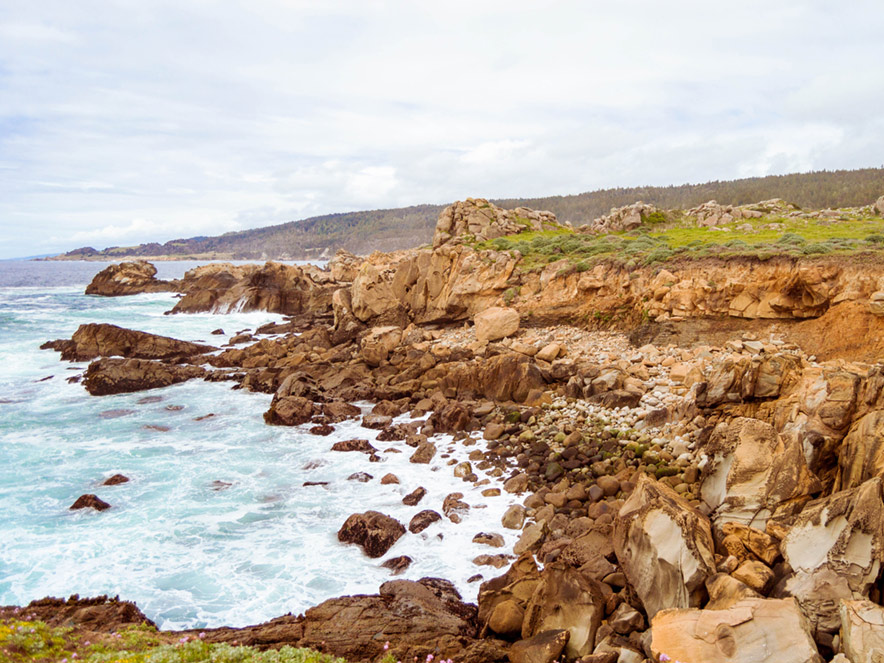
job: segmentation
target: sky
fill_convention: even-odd
[[[252,228],[333,212],[450,202],[470,196],[498,198],[570,194],[610,187],[678,184],[824,169],[879,167],[884,163],[884,70],[881,47],[884,13],[879,0],[815,1],[535,0],[174,0],[0,0],[0,258],[60,252],[88,245],[98,249]]]

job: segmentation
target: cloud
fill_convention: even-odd
[[[257,3],[234,0],[212,3],[47,0],[40,3],[4,3],[0,13],[0,256],[67,250],[80,243],[137,243],[258,226],[326,213],[431,202],[443,203],[468,196],[510,197],[573,193],[605,187],[683,183],[808,169],[876,166],[884,152],[884,70],[877,65],[884,15],[871,0],[835,6],[819,1],[697,3],[690,0],[589,3],[574,0],[417,3],[400,0],[269,0]]]

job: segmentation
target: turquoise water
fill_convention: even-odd
[[[0,263],[0,604],[21,604],[45,596],[111,594],[133,601],[164,628],[251,624],[305,608],[336,595],[374,592],[390,575],[379,563],[405,553],[416,561],[402,577],[440,576],[453,580],[468,599],[475,599],[478,584],[465,582],[474,573],[498,574],[469,562],[477,554],[501,552],[470,543],[475,532],[501,531],[511,545],[514,536],[499,528],[500,518],[512,497],[483,498],[474,487],[453,477],[444,452],[461,461],[471,450],[439,436],[440,454],[430,466],[409,464],[411,449],[402,442],[377,442],[378,448],[402,450],[383,454],[384,463],[369,463],[365,454],[328,452],[334,441],[356,437],[373,439],[377,433],[347,421],[331,437],[312,436],[303,428],[266,427],[262,418],[271,396],[230,389],[230,383],[193,382],[135,394],[94,397],[66,378],[80,374],[87,365],[61,363],[56,352],[38,350],[44,340],[69,337],[82,322],[106,322],[183,339],[222,343],[227,337],[209,335],[220,326],[229,336],[281,317],[267,313],[165,316],[176,300],[168,293],[119,298],[86,297],[82,291],[100,263]],[[405,524],[421,508],[440,510],[443,497],[452,491],[462,491],[473,508],[462,524],[437,523],[419,535],[406,534],[381,560],[370,560],[357,547],[338,544],[335,533],[350,513],[373,508],[392,515]],[[83,493],[95,493],[114,507],[104,512],[67,509]],[[402,506],[401,498],[421,484],[429,493],[417,507]],[[158,264],[161,277],[178,276],[193,264]],[[130,483],[105,488],[100,482],[116,472],[130,476]],[[346,480],[360,470],[376,477],[369,484]],[[378,479],[390,471],[403,483],[381,486]],[[328,481],[328,486],[303,486],[304,481]]]

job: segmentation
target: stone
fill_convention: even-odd
[[[884,291],[877,291],[870,296],[868,304],[869,312],[876,316],[884,316]]]
[[[472,541],[475,543],[486,545],[497,548],[502,548],[505,544],[503,537],[497,533],[492,533],[480,532],[473,537]]]
[[[520,494],[524,492],[528,489],[529,481],[528,475],[524,473],[519,473],[504,482],[504,490],[509,493]]]
[[[392,417],[380,414],[368,414],[363,417],[361,425],[366,428],[377,430],[382,430],[388,428],[392,423]]]
[[[653,659],[690,662],[697,661],[736,661],[748,663],[822,663],[807,622],[794,599],[745,599],[724,610],[673,609],[662,610],[653,617],[651,624],[651,651]]]
[[[525,527],[519,539],[513,548],[513,554],[520,555],[539,546],[543,539],[545,534],[545,524],[531,523]]]
[[[106,486],[110,486],[117,485],[129,482],[131,480],[124,475],[120,474],[115,474],[103,481],[102,485]]]
[[[547,362],[551,362],[557,358],[562,350],[561,346],[557,343],[549,343],[538,351],[535,356],[535,358]]]
[[[493,632],[505,637],[516,637],[520,636],[524,617],[524,608],[515,600],[509,599],[498,603],[492,612],[488,622],[488,626]]]
[[[552,629],[563,629],[571,633],[564,651],[566,658],[570,660],[592,653],[596,637],[596,632],[604,616],[605,602],[599,584],[587,578],[576,569],[559,562],[554,562],[545,566],[540,576],[540,581],[525,608],[525,616],[522,627],[522,637],[527,638]]]
[[[884,217],[884,196],[880,196],[876,201],[873,206],[873,211],[879,216]]]
[[[620,490],[620,482],[614,477],[606,475],[596,478],[596,484],[602,491],[605,496],[615,496]]]
[[[406,555],[395,557],[384,561],[381,565],[382,567],[391,570],[392,575],[398,575],[404,572],[412,564],[413,560],[412,558]]]
[[[470,508],[468,504],[462,501],[463,493],[457,492],[448,495],[444,498],[442,512],[452,522],[457,523],[461,522],[463,516]]]
[[[509,663],[551,663],[557,661],[568,643],[570,634],[567,630],[556,629],[542,632],[532,637],[518,641],[511,646],[508,652]]]
[[[469,479],[473,474],[472,466],[468,461],[464,461],[455,465],[453,473],[455,477],[462,479]]]
[[[473,560],[473,564],[481,566],[483,565],[492,566],[498,569],[508,565],[513,556],[509,555],[503,554],[492,555],[485,554],[477,556]]]
[[[386,361],[392,351],[398,346],[402,339],[402,329],[397,326],[372,327],[361,340],[360,345],[362,359],[370,366],[377,366]]]
[[[483,433],[483,438],[486,440],[497,440],[502,436],[505,430],[505,426],[503,424],[495,422],[491,422],[487,424]]]
[[[87,287],[84,294],[90,295],[113,296],[122,296],[150,292],[173,292],[178,289],[176,283],[159,280],[155,278],[157,270],[151,263],[139,260],[122,262],[110,265],[96,275]]]
[[[367,555],[374,558],[383,556],[406,531],[405,527],[393,518],[376,511],[370,510],[360,514],[353,514],[347,519],[338,532],[338,540],[343,543],[355,543],[363,548]]]
[[[88,366],[83,379],[83,385],[91,395],[98,396],[135,392],[150,389],[165,387],[192,379],[206,377],[208,373],[203,367],[191,365],[168,364],[162,361],[114,357],[97,359]]]
[[[84,494],[79,497],[69,509],[72,510],[77,510],[86,508],[90,508],[98,511],[102,511],[110,508],[112,506],[105,502],[93,494]]]
[[[518,504],[508,507],[501,519],[502,526],[508,529],[521,529],[525,519],[525,508]]]
[[[311,420],[314,414],[314,404],[311,399],[300,396],[286,396],[279,399],[275,398],[269,410],[264,413],[264,419],[267,424],[292,426],[304,424]]]
[[[215,351],[215,347],[120,327],[115,325],[102,323],[87,323],[79,326],[70,341],[62,340],[51,342],[43,346],[61,351],[61,360],[72,361],[87,361],[100,357],[117,357],[158,360],[176,360]]]
[[[373,453],[378,451],[367,439],[352,439],[334,443],[331,448],[332,451],[343,452],[354,452]]]
[[[608,618],[608,623],[613,630],[622,635],[627,635],[635,631],[644,631],[645,621],[641,613],[627,603],[621,603]]]
[[[423,498],[427,492],[423,487],[419,487],[407,495],[402,499],[402,503],[408,506],[416,506]]]
[[[357,472],[348,476],[347,479],[356,481],[366,483],[372,480],[373,476],[367,473],[361,472]]]
[[[431,525],[434,522],[441,520],[442,516],[438,513],[432,510],[423,510],[413,516],[409,523],[408,529],[411,533],[416,534],[421,532]]]
[[[833,490],[837,491],[857,487],[867,480],[876,476],[884,476],[884,410],[874,410],[854,422],[842,443],[838,458],[839,471]]]
[[[709,461],[702,470],[700,494],[708,509],[716,511],[716,522],[737,521],[763,530],[768,518],[776,507],[782,503],[818,492],[821,487],[819,481],[808,468],[802,447],[796,439],[779,435],[771,425],[756,419],[737,418],[728,425],[719,426],[704,449]]]
[[[613,541],[616,556],[622,570],[641,601],[647,615],[651,619],[660,609],[698,607],[704,598],[706,578],[716,573],[714,557],[714,545],[709,520],[670,488],[642,474],[630,496],[623,505],[615,518]]]
[[[747,560],[740,565],[736,570],[731,573],[731,576],[743,583],[753,590],[761,594],[766,594],[768,590],[772,587],[775,577],[773,571],[760,561],[752,560]]]
[[[426,441],[419,443],[413,454],[409,458],[410,462],[418,464],[429,464],[433,459],[437,451],[436,447],[433,443]]]
[[[381,477],[380,483],[383,485],[395,484],[399,484],[400,482],[398,478],[395,474],[389,473]]]
[[[520,320],[518,311],[512,308],[496,307],[491,307],[477,314],[474,318],[475,333],[478,341],[483,343],[503,339],[518,332]]]
[[[875,663],[884,660],[884,607],[866,600],[847,600],[841,602],[839,608],[840,619],[841,647],[842,651],[852,663]]]

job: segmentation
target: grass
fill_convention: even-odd
[[[837,220],[771,216],[748,220],[741,220],[715,228],[699,227],[679,219],[667,227],[658,219],[633,231],[598,235],[581,234],[565,228],[547,231],[524,232],[475,244],[475,248],[514,252],[518,251],[522,257],[519,268],[530,271],[562,259],[568,259],[579,272],[586,271],[599,262],[612,260],[631,266],[649,265],[678,258],[689,258],[750,256],[763,259],[778,256],[806,256],[884,251],[884,218],[855,216]]]
[[[51,627],[42,622],[12,619],[0,621],[0,659],[5,663],[190,663],[200,662],[225,663],[345,663],[343,660],[308,649],[287,647],[276,650],[261,651],[251,647],[206,643],[198,637],[184,637],[169,643],[170,636],[146,626],[129,627],[117,633],[103,635],[93,643],[69,629]]]

